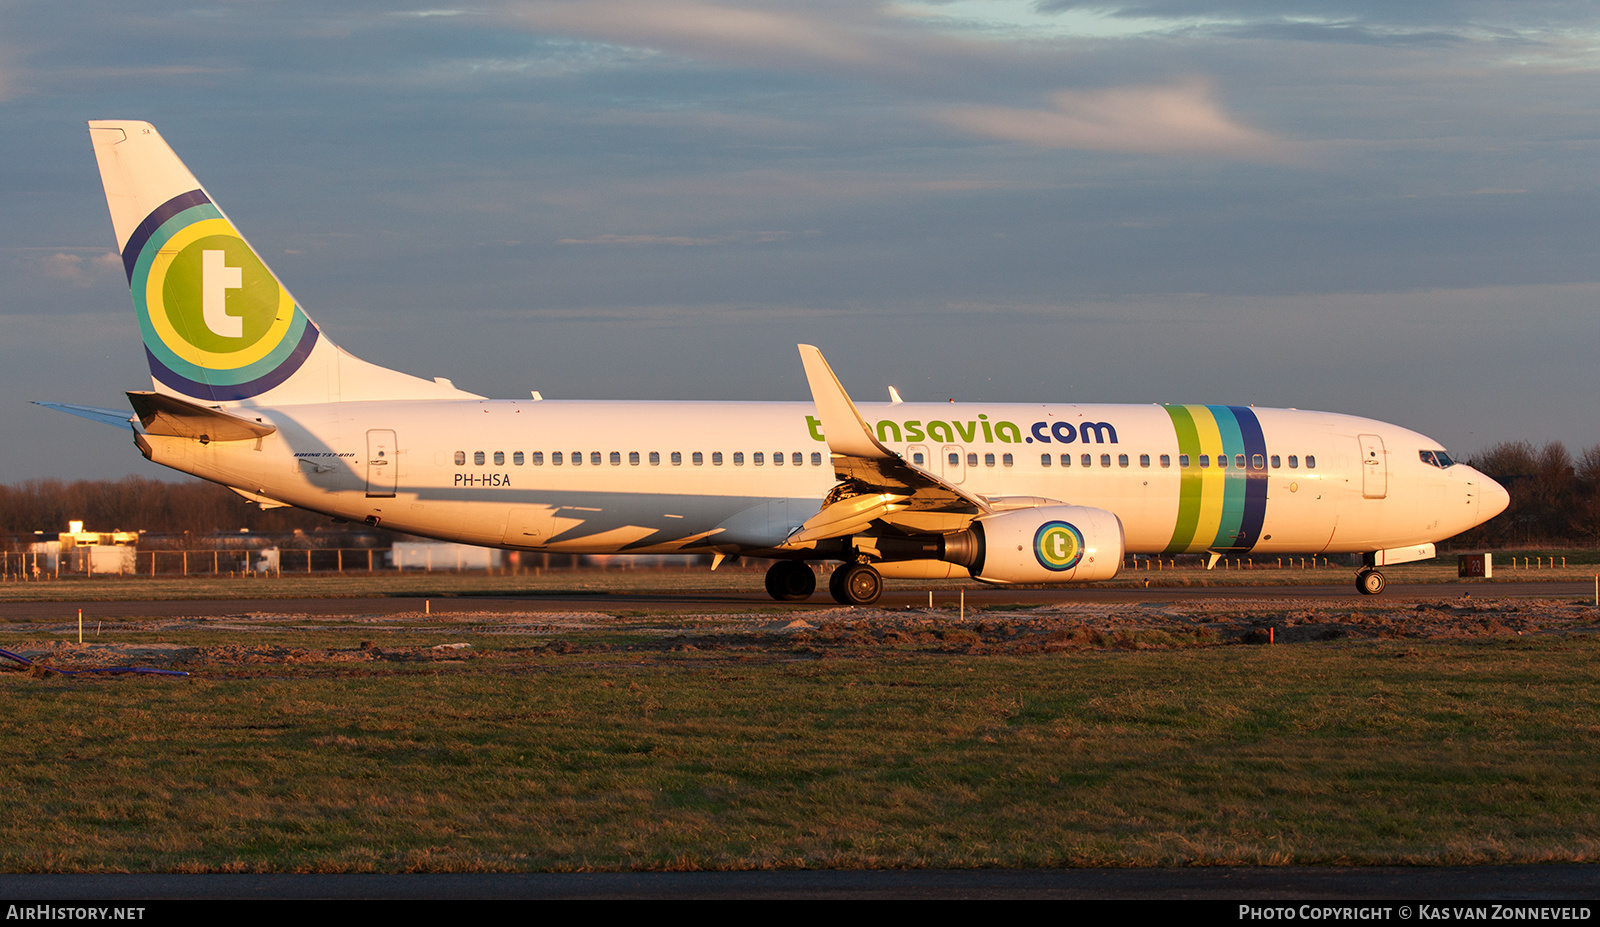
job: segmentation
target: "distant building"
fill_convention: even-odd
[[[389,566],[399,570],[479,570],[498,569],[502,566],[504,551],[456,543],[397,541],[392,546],[389,556]]]
[[[46,572],[64,572],[93,574],[130,574],[135,572],[135,561],[139,536],[137,532],[116,531],[106,532],[85,531],[83,521],[71,521],[67,532],[60,533],[56,541],[33,542],[29,551],[37,556],[39,570]]]

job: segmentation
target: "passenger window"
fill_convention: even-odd
[[[1246,469],[1246,456],[1242,454],[1235,455],[1235,468],[1241,470]]]
[[[639,452],[635,451],[630,451],[628,457],[628,462],[630,466],[639,466],[641,462],[641,456]]]
[[[1227,455],[1223,454],[1221,455],[1217,455],[1216,462],[1218,469],[1227,469],[1228,465],[1228,459]]]
[[[918,466],[924,466],[924,454],[919,451],[913,453],[913,463]]]
[[[1198,464],[1201,469],[1208,469],[1210,466],[1210,460],[1209,455],[1203,455],[1198,456]]]
[[[760,466],[764,464],[764,456],[763,452],[753,452],[752,457],[752,463],[756,466]]]
[[[602,452],[594,451],[590,453],[590,461],[591,465],[598,466],[602,463]],[[619,456],[616,462],[620,463],[620,458]],[[617,452],[611,452],[615,455]]]
[[[456,466],[464,466],[466,462],[466,455],[464,451],[457,450],[454,455],[454,462]]]
[[[532,452],[530,456],[531,458],[531,463],[536,466],[542,466],[544,463],[544,456],[543,452]]]
[[[660,453],[656,451],[651,451],[649,455],[648,459],[651,466],[659,466],[661,461],[661,457]]]
[[[692,465],[697,466],[703,466],[703,452],[696,452],[692,452],[691,459]]]
[[[1065,468],[1071,467],[1072,463],[1072,455],[1064,453],[1060,455],[1060,465]]]
[[[608,453],[611,466],[620,466],[622,461],[620,452],[614,451]]]
[[[1002,465],[1005,467],[1011,467],[1014,465],[1013,460],[1013,454],[1007,453],[1002,456]]]
[[[1161,468],[1165,469],[1171,467],[1171,460],[1170,455],[1159,455],[1159,463]]]
[[[1121,468],[1125,468],[1129,467],[1130,463],[1129,455],[1125,454],[1120,454],[1118,457],[1118,466]]]
[[[1102,468],[1109,468],[1111,465],[1111,456],[1108,454],[1102,454],[1100,460],[1100,464]]]
[[[996,463],[996,459],[994,453],[985,453],[984,458],[986,467],[994,467]]]
[[[524,452],[518,451],[513,453],[513,464],[517,466],[522,466],[525,461]]]
[[[1287,459],[1289,468],[1293,469],[1298,468],[1298,457],[1295,455],[1290,455]]]
[[[783,452],[774,452],[773,457],[773,464],[776,466],[782,466],[785,461],[785,456]]]
[[[561,466],[563,463],[563,452],[552,452],[552,466]]]
[[[959,454],[955,453],[950,453],[948,456],[948,465],[952,467],[959,466],[960,462]]]
[[[486,454],[482,451],[476,451],[474,454],[474,464],[478,466],[483,466],[486,462]]]
[[[682,452],[677,451],[671,453],[670,459],[672,466],[681,466],[683,462]],[[697,459],[696,464],[700,463]]]
[[[503,451],[497,451],[493,453],[493,461],[496,466],[504,466],[505,462],[505,455]]]
[[[732,463],[736,466],[742,466],[744,463],[744,452],[734,452],[732,456]]]
[[[1271,468],[1276,469],[1281,468],[1281,458],[1277,455],[1272,455],[1270,458]]]
[[[1088,454],[1082,454],[1080,460],[1081,466],[1087,468],[1092,466],[1092,455]]]
[[[802,466],[804,461],[804,456],[802,452],[793,452],[791,462],[793,466]]]
[[[1314,469],[1316,466],[1316,458],[1312,455],[1306,455],[1305,461],[1307,469]]]
[[[712,452],[712,466],[721,466],[723,463],[723,452]]]
[[[1149,468],[1151,464],[1150,454],[1141,454],[1139,459],[1141,468]]]
[[[1052,455],[1048,453],[1043,453],[1041,456],[1041,466],[1047,468],[1052,465]]]
[[[811,455],[811,464],[814,466],[820,466],[822,463],[822,458],[820,452],[813,452]]]
[[[583,452],[573,451],[570,456],[571,458],[571,466],[580,466],[583,462]]]
[[[975,453],[967,453],[967,466],[972,467],[978,467],[978,455]]]
[[[1189,469],[1191,464],[1190,458],[1188,454],[1179,455],[1179,465],[1180,469]]]
[[[1251,468],[1253,469],[1260,470],[1265,468],[1264,459],[1262,455],[1253,455],[1251,459]]]

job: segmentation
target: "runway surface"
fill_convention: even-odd
[[[457,611],[523,613],[535,612],[734,613],[743,610],[810,610],[839,607],[824,592],[798,603],[777,603],[758,591],[703,593],[532,593],[512,595],[457,595],[425,597],[279,598],[204,599],[159,601],[0,602],[0,620],[54,619],[74,614],[81,605],[87,614],[106,618],[189,617],[267,613],[318,615],[383,615]],[[1035,607],[1048,604],[1161,602],[1230,599],[1253,601],[1293,599],[1347,600],[1353,605],[1471,599],[1481,600],[1572,597],[1592,600],[1593,584],[1580,582],[1392,584],[1380,597],[1361,597],[1351,585],[1024,589],[982,588],[965,590],[967,607],[988,609],[1008,605]],[[927,607],[927,590],[887,590],[875,608],[892,609]],[[935,590],[933,604],[949,608],[960,600],[959,590]]]

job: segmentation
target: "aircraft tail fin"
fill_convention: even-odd
[[[473,398],[445,383],[421,379],[361,361],[336,346],[306,314],[154,128],[143,121],[90,121],[90,132],[156,392],[215,403],[290,404],[366,399]]]

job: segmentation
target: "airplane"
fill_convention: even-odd
[[[884,577],[954,577],[1001,585],[1094,582],[1115,577],[1127,556],[1203,555],[1211,567],[1224,555],[1361,554],[1356,589],[1371,596],[1384,590],[1383,566],[1434,557],[1437,543],[1498,515],[1510,501],[1503,488],[1420,433],[1344,414],[1231,405],[905,402],[855,403],[816,346],[799,345],[810,402],[720,402],[497,400],[368,363],[341,349],[304,311],[153,127],[139,121],[94,121],[89,130],[150,368],[153,389],[127,393],[133,412],[57,403],[40,405],[127,428],[146,459],[223,485],[262,507],[290,506],[424,537],[514,550],[580,553],[675,553],[772,559],[765,590],[778,601],[806,600],[818,584],[812,563],[837,561],[828,590],[840,604],[868,605],[880,598]]]

